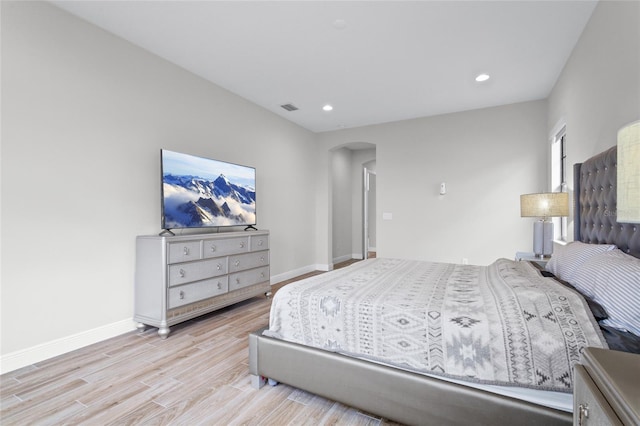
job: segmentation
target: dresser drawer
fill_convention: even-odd
[[[225,276],[215,278],[175,287],[169,288],[168,307],[170,309],[199,301],[211,297],[226,293],[228,292],[228,277]]]
[[[230,255],[249,251],[249,236],[242,237],[223,239],[212,239],[203,241],[203,256],[207,258]]]
[[[229,271],[232,272],[240,271],[267,265],[269,264],[269,251],[263,251],[261,252],[257,252],[249,253],[241,255],[229,256]]]
[[[201,280],[226,274],[227,272],[227,258],[219,258],[195,262],[171,265],[169,267],[169,273],[168,282],[169,286],[173,286]]]
[[[182,242],[168,243],[168,264],[176,263],[188,261],[197,260],[201,258],[200,248],[201,246],[200,241],[186,241]]]
[[[258,236],[251,236],[250,243],[250,251],[256,251],[265,250],[269,249],[269,236],[267,235],[260,235]]]
[[[229,291],[237,290],[238,289],[270,280],[269,267],[265,266],[260,268],[253,269],[235,273],[229,275]]]

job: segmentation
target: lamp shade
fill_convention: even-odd
[[[617,140],[617,222],[626,223],[640,223],[640,121],[636,121],[619,130]]]
[[[562,192],[556,192],[554,193],[546,193],[524,194],[520,196],[521,217],[540,217],[545,218],[552,217],[569,216],[569,197],[568,193]]]

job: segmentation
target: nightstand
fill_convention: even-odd
[[[640,425],[640,355],[617,351],[595,348],[586,348],[582,355],[581,364],[576,364],[574,370],[574,402],[573,425]]]
[[[547,263],[550,259],[550,257],[540,257],[531,252],[516,252],[515,259],[517,262],[522,260],[535,262],[544,269]]]

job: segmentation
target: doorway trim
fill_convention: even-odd
[[[370,180],[371,175],[377,176],[377,173],[374,171],[369,169],[365,166],[363,169],[363,218],[362,222],[363,226],[363,233],[362,231],[363,239],[362,243],[363,245],[363,259],[369,259],[369,230],[370,226],[369,221],[369,202]]]

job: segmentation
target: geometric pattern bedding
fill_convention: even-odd
[[[396,259],[377,258],[358,262],[348,267],[319,275],[282,287],[273,298],[268,336],[387,364],[412,371],[456,378],[479,383],[526,387],[571,393],[573,384],[573,364],[579,361],[581,351],[585,346],[607,347],[600,331],[583,298],[577,293],[543,276],[530,263],[501,259],[488,266],[459,265]]]

